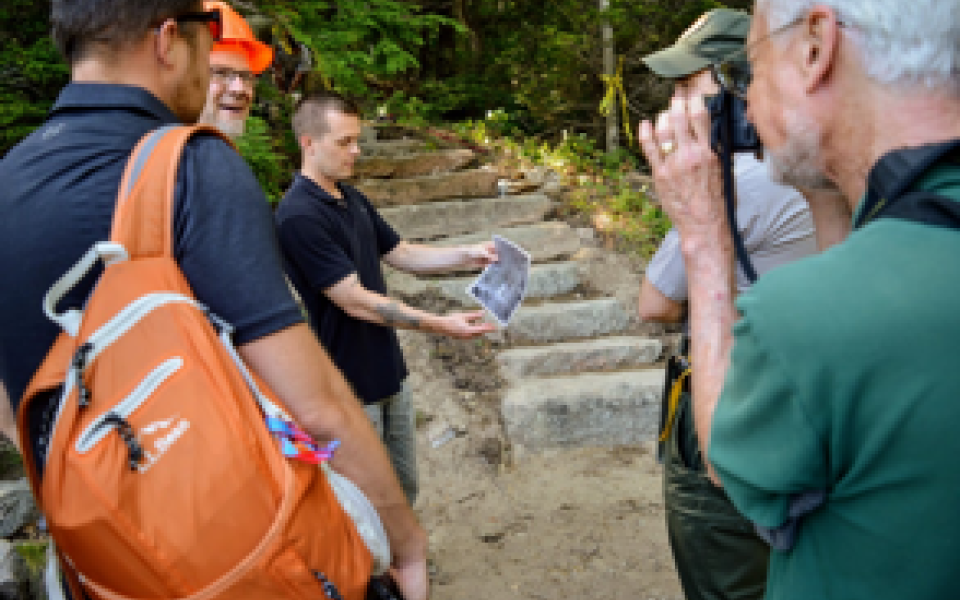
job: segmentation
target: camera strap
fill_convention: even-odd
[[[733,242],[736,256],[748,280],[751,284],[757,281],[757,274],[746,250],[742,236],[737,225],[736,214],[736,191],[734,179],[732,144],[732,110],[723,110],[720,126],[721,145],[720,158],[722,168],[724,196],[728,223]],[[724,101],[731,102],[732,98],[728,96]],[[721,94],[728,95],[727,90],[722,90]]]

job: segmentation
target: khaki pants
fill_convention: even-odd
[[[418,493],[418,477],[416,461],[416,422],[412,396],[405,381],[398,393],[376,403],[364,405],[365,410],[387,449],[397,476],[411,506],[413,506]]]

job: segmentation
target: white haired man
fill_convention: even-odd
[[[758,536],[752,524],[738,513],[725,494],[708,479],[693,426],[689,393],[683,393],[664,428],[663,453],[664,498],[668,538],[686,600],[759,600],[764,596],[770,546]],[[771,180],[768,165],[750,153],[735,153],[732,168],[736,192],[736,223],[746,251],[758,277],[779,266],[816,252],[813,220],[804,196],[792,187],[779,185]],[[694,96],[709,97],[720,92],[715,69],[728,55],[740,56],[750,29],[750,16],[744,11],[720,8],[705,13],[673,44],[641,59],[653,72],[674,82],[674,96],[689,100]],[[639,313],[644,321],[679,322],[686,320],[688,282],[681,249],[682,241],[675,228],[668,233],[647,266],[640,288]],[[742,267],[737,269],[736,288],[738,293],[750,288],[750,279]]]
[[[778,268],[733,303],[733,249],[724,220],[719,165],[709,146],[709,117],[701,100],[674,100],[665,119],[641,124],[641,139],[661,200],[679,230],[690,283],[694,416],[697,432],[712,477],[772,544],[767,599],[930,600],[954,597],[957,541],[960,537],[960,473],[953,461],[960,448],[954,425],[960,421],[960,372],[955,365],[955,344],[960,328],[955,298],[960,292],[960,273],[953,258],[960,252],[960,165],[957,160],[960,129],[960,6],[940,0],[758,0],[746,51],[754,81],[734,78],[726,83],[737,92],[748,91],[749,112],[780,180],[801,187],[839,186],[854,217],[854,232],[827,252]],[[835,225],[844,205],[812,204],[816,224]]]

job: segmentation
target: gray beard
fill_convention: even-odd
[[[214,123],[214,125],[230,138],[235,140],[243,135],[245,130],[245,121],[222,121]]]
[[[243,135],[245,130],[245,120],[238,120],[222,121],[215,119],[215,113],[205,110],[198,120],[198,124],[203,124],[215,127],[231,139],[235,140]]]
[[[838,191],[838,186],[826,176],[817,159],[820,153],[819,142],[819,127],[793,114],[788,127],[788,139],[782,147],[776,150],[765,148],[765,153],[769,160],[769,171],[773,180],[779,183],[799,188],[829,191]]]

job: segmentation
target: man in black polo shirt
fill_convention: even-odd
[[[130,152],[143,135],[163,125],[195,122],[204,105],[208,86],[210,46],[219,35],[216,13],[204,12],[198,0],[156,0],[142,3],[125,0],[52,0],[53,35],[71,67],[72,82],[62,90],[47,122],[8,153],[0,163],[0,332],[0,384],[16,409],[31,377],[59,332],[41,311],[42,297],[94,242],[108,239],[120,177]],[[263,193],[248,166],[225,142],[214,136],[193,137],[184,152],[175,189],[174,255],[199,301],[235,326],[235,341],[245,362],[280,398],[305,429],[321,441],[341,440],[332,466],[355,482],[377,507],[391,541],[396,578],[408,600],[427,598],[426,536],[409,507],[378,437],[352,393],[304,322],[284,280],[272,219]],[[40,406],[29,415],[28,443],[41,450],[55,406]],[[82,306],[96,279],[91,276],[60,303],[61,310]]]
[[[302,151],[302,169],[275,213],[281,245],[290,278],[306,305],[315,332],[366,406],[368,414],[383,437],[411,506],[418,492],[415,453],[415,413],[409,392],[403,382],[407,374],[394,328],[414,329],[465,339],[493,331],[493,325],[480,322],[483,312],[458,312],[440,316],[415,309],[387,296],[380,260],[400,270],[417,273],[482,267],[496,260],[493,243],[443,248],[417,245],[402,241],[361,192],[340,182],[352,176],[359,149],[360,126],[359,111],[352,102],[334,93],[325,92],[303,99],[294,114],[293,127]]]

